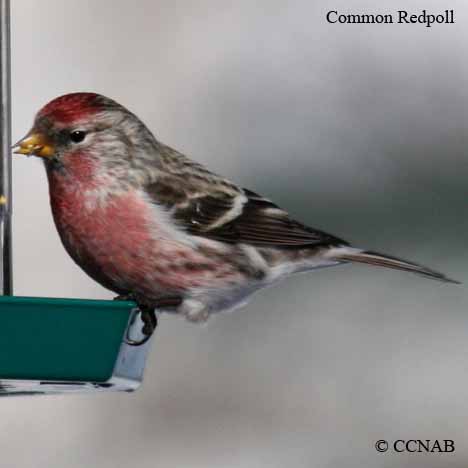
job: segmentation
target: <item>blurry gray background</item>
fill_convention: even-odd
[[[20,139],[30,127],[35,112],[52,97],[72,91],[95,91],[112,97],[139,115],[160,139],[247,187],[268,195],[305,222],[362,246],[413,259],[468,283],[467,215],[468,11],[467,2],[405,1],[408,11],[455,9],[455,25],[329,25],[323,17],[330,8],[348,13],[393,12],[404,5],[393,2],[326,1],[104,0],[14,0],[12,7],[13,138]],[[358,467],[467,467],[468,459],[466,430],[468,418],[468,298],[466,286],[445,285],[402,273],[353,265],[299,276],[256,296],[245,309],[212,319],[206,327],[194,326],[172,316],[162,317],[153,346],[143,388],[135,394],[25,398],[0,400],[1,466],[38,467]],[[14,238],[15,294],[108,299],[114,296],[87,278],[67,256],[56,233],[49,210],[45,173],[38,160],[14,157]],[[377,439],[445,439],[455,439],[455,454],[378,454],[373,447]]]

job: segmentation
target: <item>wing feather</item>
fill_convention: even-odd
[[[240,188],[223,178],[206,170],[203,166],[193,162],[181,154],[167,147],[163,147],[165,164],[157,181],[145,187],[150,198],[155,202],[166,207],[176,221],[189,233],[228,243],[245,243],[257,246],[274,247],[300,247],[323,245],[347,245],[347,242],[316,229],[311,228],[291,218],[288,213],[269,200],[250,190]]]

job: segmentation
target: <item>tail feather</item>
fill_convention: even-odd
[[[452,279],[439,272],[417,264],[398,258],[371,251],[364,251],[359,249],[347,247],[333,249],[333,258],[341,261],[366,264],[384,267],[411,272],[432,279],[448,283],[461,284],[460,282]]]

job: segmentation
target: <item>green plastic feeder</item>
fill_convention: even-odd
[[[129,346],[127,338],[139,342],[142,337],[142,324],[134,302],[22,297],[13,297],[11,237],[12,191],[11,180],[11,143],[10,0],[0,0],[0,252],[0,396],[30,394],[112,391],[134,391],[142,381],[145,362],[151,339],[138,346]]]
[[[137,347],[127,345],[125,341],[127,334],[137,335],[142,326],[137,320],[135,304],[131,302],[90,300],[17,297],[0,296],[0,395],[74,392],[111,390],[118,391],[133,391],[138,387],[142,380],[149,342]]]

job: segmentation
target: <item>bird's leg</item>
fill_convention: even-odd
[[[152,306],[137,303],[139,312],[143,323],[142,332],[145,336],[140,340],[134,340],[129,338],[128,333],[125,340],[126,344],[133,346],[139,346],[147,342],[152,335],[158,324],[156,312],[156,309],[161,309],[178,307],[182,302],[182,298],[177,296],[168,296],[168,297],[159,299],[158,301],[154,302]]]
[[[127,340],[128,344],[136,345],[143,344],[152,334],[157,325],[157,318],[153,308],[139,304],[138,307],[138,312],[141,314],[141,318],[144,324],[142,332],[145,336],[144,341],[136,342],[132,340]],[[137,299],[133,293],[127,293],[115,297],[114,300],[117,301],[130,301],[138,303]]]
[[[140,311],[141,315],[141,319],[143,323],[142,333],[148,337],[150,337],[156,328],[158,323],[156,314],[154,308],[146,306],[139,306]]]
[[[138,304],[138,308],[133,310],[135,314],[132,321],[135,319],[137,314],[140,314],[141,319],[143,323],[143,326],[141,331],[144,336],[141,340],[135,340],[129,337],[129,329],[127,329],[127,333],[125,339],[125,344],[132,346],[138,346],[142,345],[147,342],[152,335],[154,331],[157,326],[157,317],[155,311],[155,309],[146,305]]]

